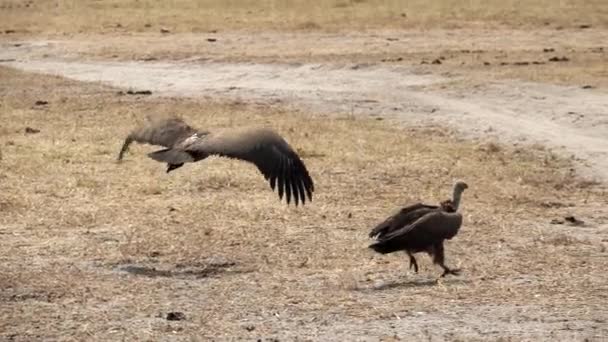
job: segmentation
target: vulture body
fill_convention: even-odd
[[[200,131],[190,126],[178,118],[165,118],[152,121],[132,131],[125,140],[118,156],[119,162],[123,158],[131,143],[136,142],[162,146],[166,148],[148,154],[149,157],[157,161],[167,163],[167,173],[181,167],[186,163],[201,161],[211,155],[215,155],[247,161],[257,166],[274,191],[276,186],[281,200],[284,194],[288,205],[293,197],[296,207],[300,201],[303,205],[307,198],[311,201],[314,188],[313,181],[301,159],[289,144],[278,134],[272,130],[265,128],[246,128],[228,129],[215,132]]]
[[[372,230],[369,234],[369,238],[375,238],[380,239],[397,229],[415,222],[416,220],[429,213],[442,210],[450,212],[454,211],[451,199],[441,202],[439,206],[420,203],[418,203],[402,208],[375,227]]]
[[[454,187],[453,199],[441,202],[440,206],[428,205],[419,203],[403,208],[370,231],[370,237],[376,237],[377,241],[368,247],[381,254],[385,254],[403,250],[408,254],[410,261],[410,268],[414,268],[415,272],[419,272],[417,262],[413,253],[426,252],[433,257],[433,262],[441,266],[444,270],[443,276],[450,274],[458,275],[459,270],[448,268],[445,264],[444,248],[443,244],[444,240],[453,238],[458,232],[462,224],[462,215],[457,212],[459,206],[462,193],[469,186],[463,182],[457,182]]]

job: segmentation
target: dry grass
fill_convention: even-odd
[[[288,339],[349,336],[403,335],[405,330],[390,330],[391,324],[405,324],[426,312],[426,325],[410,327],[409,337],[466,338],[467,334],[436,318],[446,313],[478,321],[481,313],[516,324],[566,319],[574,328],[584,326],[581,337],[607,333],[600,320],[605,319],[606,249],[598,237],[578,238],[575,231],[564,231],[552,238],[551,226],[541,223],[564,214],[563,206],[545,203],[563,203],[571,210],[594,203],[605,205],[606,193],[581,183],[569,172],[569,163],[541,150],[514,150],[494,144],[480,146],[454,139],[445,129],[406,130],[375,121],[321,117],[260,106],[167,98],[124,97],[112,89],[0,68],[1,159],[0,164],[0,335],[6,339],[29,340],[48,339],[83,340],[133,339],[244,338],[284,337]],[[123,164],[113,162],[124,136],[145,115],[178,113],[199,127],[209,128],[244,124],[266,124],[280,131],[304,156],[318,189],[311,204],[297,209],[280,203],[254,168],[245,164],[216,158],[181,169],[168,176],[163,167],[143,155],[152,148],[135,145]],[[434,284],[439,271],[421,256],[421,275],[407,274],[403,255],[377,256],[367,250],[367,230],[398,206],[421,199],[434,202],[449,196],[449,188],[455,178],[466,179],[471,186],[464,198],[465,224],[462,233],[447,246],[448,264],[464,267],[464,276]],[[184,311],[187,321],[170,323],[163,318],[168,311]],[[40,129],[40,134],[24,134],[25,127]],[[510,334],[496,331],[487,336],[499,338]],[[50,102],[45,106],[34,106],[36,99]],[[447,328],[426,333],[440,324]]]
[[[44,0],[39,1],[1,0],[0,5],[0,29],[28,33],[62,34],[69,33],[150,32],[158,32],[160,28],[166,28],[174,32],[200,32],[242,29],[253,30],[327,30],[385,28],[436,27],[450,28],[480,25],[505,25],[515,27],[548,25],[566,27],[577,27],[581,25],[604,27],[608,24],[608,7],[603,0],[539,0],[531,1],[509,0],[437,0],[433,1],[413,0],[408,1],[390,0],[345,0],[323,1],[284,0],[236,1],[208,0],[201,1],[185,0],[98,1]]]

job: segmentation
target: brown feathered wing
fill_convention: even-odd
[[[412,223],[429,212],[439,210],[440,206],[428,205],[421,203],[417,203],[401,209],[373,228],[369,234],[370,239],[375,237],[380,239],[385,235]]]
[[[385,235],[375,243],[369,247],[381,253],[390,253],[399,250],[409,250],[414,252],[424,250],[434,244],[439,243],[446,239],[451,239],[457,234],[462,224],[463,219],[461,214],[457,212],[448,212],[441,210],[437,210],[428,213],[411,224],[404,226]]]
[[[182,151],[194,156],[216,155],[243,160],[255,164],[269,182],[272,189],[278,188],[278,195],[282,199],[284,193],[288,204],[293,196],[296,205],[300,202],[305,203],[307,196],[310,201],[314,190],[314,184],[303,162],[289,144],[280,136],[272,130],[261,128],[248,128],[244,129],[232,129],[211,133],[200,139],[187,139],[181,144],[173,147],[173,153],[169,150],[159,151],[150,157],[168,163],[177,164],[188,160],[183,159]]]

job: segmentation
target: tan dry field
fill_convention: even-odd
[[[605,42],[608,6],[601,1],[532,1],[463,1],[364,1],[332,1],[311,6],[299,1],[220,2],[90,1],[0,1],[0,29],[17,31],[1,35],[4,63],[29,73],[0,65],[0,336],[4,340],[148,340],[152,341],[237,340],[393,341],[398,340],[605,340],[608,335],[608,265],[607,185],[578,175],[579,162],[542,145],[518,144],[477,135],[475,141],[440,122],[421,125],[387,116],[360,116],[336,106],[290,106],[290,96],[274,98],[243,93],[238,98],[198,89],[190,93],[154,88],[153,96],[130,96],[118,93],[130,84],[123,78],[101,79],[104,63],[181,63],[183,69],[210,61],[232,66],[313,63],[320,65],[374,66],[379,73],[390,67],[412,67],[412,76],[446,78],[414,87],[423,92],[452,91],[483,96],[487,82],[533,81],[566,86],[593,85],[592,96],[573,91],[580,101],[599,98],[595,107],[580,109],[601,111],[608,73]],[[145,115],[178,114],[202,129],[240,125],[267,125],[279,131],[300,152],[316,183],[314,202],[298,208],[281,203],[253,166],[216,157],[165,175],[163,166],[144,156],[153,147],[134,145],[123,164],[114,162],[123,138]],[[464,268],[464,275],[437,280],[440,270],[420,255],[421,273],[408,272],[406,255],[377,256],[368,250],[368,230],[399,206],[422,200],[433,203],[448,197],[454,179],[464,179],[471,185],[463,197],[464,228],[447,246],[447,264]],[[97,68],[69,73],[83,60]],[[567,224],[563,218],[572,215],[586,222],[581,226]],[[183,312],[185,320],[167,321],[168,312]],[[108,83],[74,81],[47,73]],[[602,116],[586,124],[603,128]],[[555,57],[568,56],[568,62],[548,62]],[[419,64],[441,58],[442,64]]]
[[[407,130],[387,127],[381,121],[287,113],[273,107],[215,103],[202,100],[152,99],[119,96],[115,89],[3,69],[2,252],[2,329],[5,339],[177,339],[222,337],[308,339],[372,338],[386,336],[451,338],[604,337],[606,312],[605,233],[590,228],[547,224],[552,219],[595,209],[596,219],[606,219],[599,207],[605,205],[606,192],[577,179],[568,171],[569,163],[541,150],[511,150],[492,144],[473,144],[457,140],[444,130]],[[180,113],[201,128],[231,126],[241,122],[269,125],[286,134],[287,139],[300,150],[316,181],[317,194],[311,204],[297,209],[280,203],[254,168],[237,162],[215,159],[165,175],[163,166],[143,157],[150,148],[135,146],[124,163],[113,162],[124,136],[143,114]],[[366,249],[368,229],[399,205],[422,199],[434,201],[447,197],[453,178],[467,179],[471,184],[464,203],[466,223],[461,235],[448,245],[449,263],[465,268],[464,276],[436,282],[439,272],[422,256],[423,270],[419,275],[408,273],[404,255],[376,256]],[[185,312],[185,322],[167,322],[164,317],[170,311]],[[40,133],[25,134],[26,127],[40,129]],[[34,106],[43,97],[50,105]]]
[[[585,25],[604,28],[608,27],[608,10],[603,0],[561,0],[557,2],[550,0],[521,1],[517,0],[438,0],[431,1],[417,0],[406,1],[396,0],[340,0],[311,2],[304,0],[240,0],[236,1],[206,0],[195,1],[191,0],[141,0],[131,1],[109,0],[105,1],[87,0],[80,1],[68,0],[3,0],[0,4],[0,22],[9,29],[21,34],[47,34],[58,35],[93,32],[130,34],[136,32],[157,32],[161,27],[170,29],[174,32],[201,32],[234,30],[261,31],[269,30],[308,31],[330,31],[361,30],[379,28],[415,29],[437,27],[451,28],[468,27],[488,28],[506,25],[512,27],[528,27],[551,26],[561,28],[573,28]]]

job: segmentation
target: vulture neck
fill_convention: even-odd
[[[458,210],[460,204],[462,193],[463,192],[461,189],[457,188],[455,188],[453,194],[453,206],[455,211],[459,211]]]

